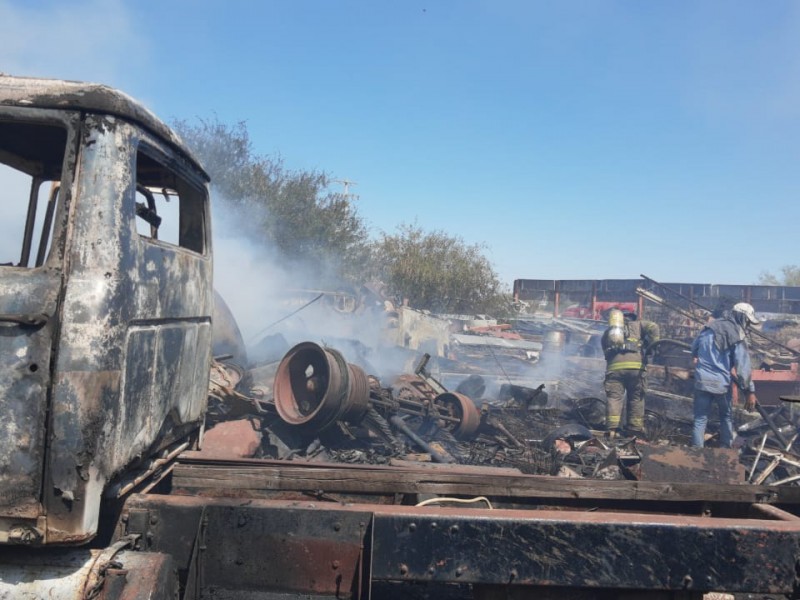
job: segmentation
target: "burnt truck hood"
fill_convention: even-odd
[[[47,407],[50,382],[52,342],[55,329],[57,302],[60,278],[57,272],[46,268],[24,269],[13,267],[0,267],[0,284],[4,292],[0,296],[0,518],[34,518],[40,515],[40,495],[44,465]]]

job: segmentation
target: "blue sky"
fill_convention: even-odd
[[[505,0],[307,0],[210,2],[204,0],[72,1],[0,0],[0,72],[88,80],[114,85],[141,100],[165,120],[217,117],[230,124],[245,120],[257,153],[282,157],[289,168],[320,170],[356,182],[357,208],[374,235],[407,222],[461,236],[467,243],[481,243],[505,286],[518,278],[633,278],[642,273],[661,281],[754,283],[762,271],[800,263],[800,3],[793,1],[587,1],[549,2]]]

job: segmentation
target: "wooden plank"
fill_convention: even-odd
[[[800,487],[772,487],[765,486],[631,481],[608,481],[588,479],[574,479],[529,475],[494,475],[419,469],[401,469],[389,467],[315,466],[308,464],[298,467],[294,463],[236,466],[230,462],[222,465],[200,464],[177,464],[173,476],[173,486],[180,489],[215,489],[263,491],[319,491],[327,493],[356,493],[379,494],[414,493],[473,496],[483,495],[487,496],[534,500],[539,499],[598,500],[747,503],[762,502],[800,505]]]
[[[511,467],[497,467],[474,465],[444,464],[445,463],[426,462],[398,459],[390,459],[389,464],[394,467],[398,467],[406,469],[420,469],[441,471],[444,470],[450,473],[460,473],[483,474],[491,476],[500,475],[522,475],[523,473],[519,469]]]

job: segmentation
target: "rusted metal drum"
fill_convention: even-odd
[[[274,386],[274,396],[276,409],[283,421],[308,431],[320,431],[339,420],[358,422],[367,411],[369,399],[369,384],[365,372],[355,365],[347,363],[338,351],[320,346],[312,342],[303,342],[293,347],[283,358],[277,370]]]
[[[470,439],[475,433],[479,427],[481,418],[480,413],[472,400],[466,395],[454,392],[448,392],[437,395],[434,404],[440,409],[444,409],[445,415],[456,418],[460,421],[452,426],[446,427],[455,438],[459,440],[463,440]]]
[[[348,422],[356,423],[362,420],[369,407],[369,392],[370,390],[369,379],[365,372],[359,367],[351,363],[347,363],[349,374],[349,388],[345,410],[342,419]]]

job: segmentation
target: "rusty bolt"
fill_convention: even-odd
[[[401,575],[407,575],[409,570],[407,565],[405,564],[400,564],[399,570]]]
[[[333,570],[337,570],[340,566],[340,561],[338,560],[333,560],[331,564]]]
[[[338,532],[339,531],[341,530],[341,526],[342,527],[340,522],[335,522],[333,526],[334,530]]]
[[[450,533],[453,535],[457,534],[459,531],[459,529],[458,525],[452,525],[450,528]]]
[[[412,532],[416,531],[416,527],[417,528],[415,523],[410,523],[409,526],[409,531]]]

